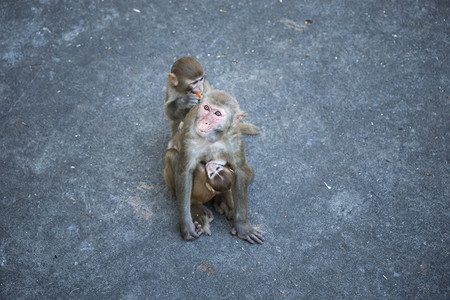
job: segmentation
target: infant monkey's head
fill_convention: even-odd
[[[212,160],[207,162],[205,167],[207,176],[210,184],[213,189],[218,192],[223,192],[229,190],[233,185],[235,181],[235,174],[233,170],[223,161],[216,160]]]

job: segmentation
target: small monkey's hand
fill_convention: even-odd
[[[197,95],[193,93],[190,93],[186,95],[184,99],[185,99],[185,106],[189,108],[189,109],[195,106],[200,103],[200,99]]]
[[[259,244],[262,244],[265,240],[265,239],[262,233],[254,228],[248,221],[246,222],[235,222],[234,226],[231,231],[231,235],[236,235],[240,238],[250,243],[251,244],[255,244],[255,242]]]
[[[188,241],[193,240],[199,237],[203,232],[203,230],[199,224],[195,224],[191,221],[187,224],[180,224],[180,228],[181,234],[184,240]]]

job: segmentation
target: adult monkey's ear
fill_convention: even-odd
[[[232,125],[232,127],[236,126],[242,122],[244,121],[247,116],[247,113],[243,112],[239,112],[235,115]]]
[[[166,76],[168,76],[168,80],[171,85],[176,86],[178,85],[178,80],[175,74],[174,73],[170,73]]]

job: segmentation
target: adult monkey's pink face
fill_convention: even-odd
[[[207,102],[200,103],[200,117],[197,124],[197,132],[202,136],[208,135],[211,131],[218,130],[222,130],[225,126],[227,118],[227,113],[223,108],[214,106]]]

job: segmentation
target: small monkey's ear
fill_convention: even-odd
[[[233,119],[232,127],[236,126],[240,123],[244,121],[247,116],[247,113],[243,112],[238,112],[235,116],[234,121]]]
[[[205,185],[207,189],[210,193],[214,193],[215,191],[213,187],[207,182],[206,181]]]
[[[173,86],[177,86],[178,85],[178,81],[176,75],[174,73],[170,73],[167,75],[168,77],[169,84],[170,82]]]

